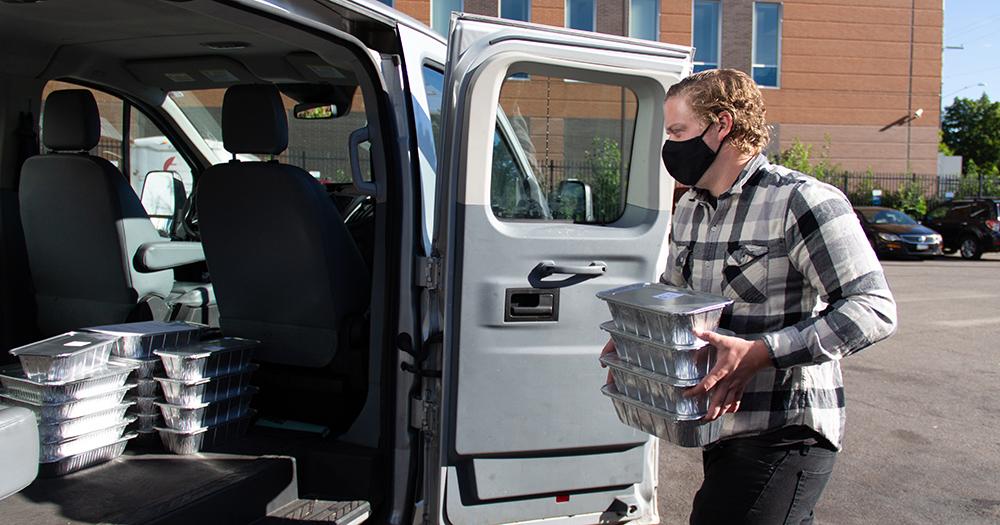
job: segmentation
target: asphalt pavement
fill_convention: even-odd
[[[819,524],[1000,524],[1000,254],[986,254],[981,261],[965,261],[953,255],[925,261],[882,261],[888,280],[898,304],[899,326],[896,335],[842,361],[848,407],[845,443],[824,496],[815,511]],[[659,465],[659,506],[662,524],[687,523],[693,496],[702,480],[701,450],[679,448],[662,442]]]

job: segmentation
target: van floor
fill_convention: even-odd
[[[341,508],[357,510],[359,505],[366,507],[371,487],[376,487],[372,474],[377,468],[376,454],[372,450],[300,433],[253,427],[246,435],[219,452],[182,456],[166,453],[154,443],[131,443],[124,456],[110,462],[58,478],[39,479],[20,492],[0,501],[0,515],[5,523],[30,523],[34,525],[94,523],[143,524],[156,523],[250,523],[258,520],[262,523],[280,523],[297,513],[297,521],[329,521]],[[304,520],[302,514],[310,512],[314,518]]]

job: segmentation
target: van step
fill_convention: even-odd
[[[357,525],[365,522],[370,515],[370,506],[368,502],[362,501],[353,501],[343,502],[306,499],[298,499],[272,512],[265,518],[256,523],[262,525],[267,525],[287,523],[318,522],[330,523],[338,525]]]

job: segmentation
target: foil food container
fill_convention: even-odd
[[[679,381],[698,380],[706,376],[715,363],[716,355],[714,347],[699,339],[699,344],[684,346],[669,346],[619,330],[612,320],[601,324],[600,328],[609,333],[615,344],[616,354],[627,362],[675,379]],[[718,329],[715,332],[725,335],[733,335],[731,331]]]
[[[127,418],[119,421],[110,426],[60,441],[41,443],[39,461],[43,463],[51,463],[67,457],[76,455],[105,445],[121,438],[126,426],[132,422],[135,418]]]
[[[133,431],[144,434],[155,433],[155,427],[163,426],[161,414],[157,411],[156,413],[148,414],[137,414],[132,417],[136,418],[130,428]]]
[[[257,388],[251,386],[244,389],[241,395],[213,402],[189,406],[179,406],[167,403],[155,403],[160,409],[167,427],[176,430],[191,431],[199,428],[212,426],[244,416],[249,410],[250,401]]]
[[[10,350],[10,354],[19,358],[21,366],[27,378],[33,381],[41,381],[60,382],[80,379],[106,366],[112,347],[117,340],[117,336],[84,332],[68,332],[47,339]]]
[[[607,303],[616,327],[619,331],[673,346],[687,346],[701,344],[694,334],[696,330],[715,330],[718,326],[724,308],[734,302],[725,297],[654,283],[640,283],[599,292],[596,296]]]
[[[68,381],[36,381],[28,378],[19,365],[12,365],[0,368],[0,383],[9,392],[16,392],[16,396],[20,399],[39,404],[50,404],[61,403],[80,399],[111,391],[123,386],[128,376],[134,368],[128,365],[116,363],[109,363],[105,368],[99,369],[80,379]]]
[[[41,424],[56,423],[66,419],[71,419],[93,414],[116,407],[121,403],[126,393],[134,386],[129,384],[114,390],[78,400],[55,404],[39,404],[19,398],[16,391],[10,391],[0,394],[0,398],[4,399],[7,404],[24,407],[34,411]]]
[[[181,455],[188,455],[215,448],[222,444],[244,435],[253,417],[252,410],[242,417],[211,426],[182,430],[158,427],[156,429],[159,434],[164,447],[169,451]]]
[[[130,403],[121,403],[113,407],[85,416],[48,423],[38,425],[40,443],[60,441],[75,437],[111,426],[124,419],[127,409],[133,405]]]
[[[610,368],[619,393],[644,404],[687,418],[691,417],[698,418],[708,413],[709,395],[701,395],[693,397],[683,397],[686,389],[697,384],[698,380],[681,381],[629,364],[616,355],[608,354],[600,358],[602,363]]]
[[[58,477],[112,460],[122,455],[129,440],[135,438],[137,434],[129,433],[119,439],[90,450],[86,451],[51,462],[40,462],[39,467],[39,477]]]
[[[681,447],[702,447],[719,440],[721,436],[722,418],[707,423],[701,419],[681,416],[646,405],[621,394],[614,385],[605,385],[602,389],[602,393],[611,399],[620,421],[628,426],[660,438]]]
[[[251,364],[235,372],[208,379],[185,380],[164,378],[156,378],[168,403],[179,406],[194,406],[232,397],[237,396],[249,385],[252,374],[259,366]]]
[[[111,335],[119,338],[112,348],[112,355],[120,357],[135,359],[143,359],[151,357],[153,351],[171,349],[198,342],[203,326],[182,321],[146,321],[140,322],[108,325],[86,328],[86,331]]]
[[[156,405],[156,403],[164,401],[162,398],[152,397],[136,397],[131,399],[135,404],[134,412],[138,414],[157,414],[160,412]]]
[[[163,364],[161,359],[155,356],[150,358],[140,359],[136,359],[117,357],[112,357],[110,362],[116,362],[136,367],[130,377],[135,380],[146,379],[152,379],[155,374],[163,371]]]
[[[155,379],[151,378],[136,379],[136,387],[134,392],[137,397],[161,397],[161,391],[159,385]]]
[[[162,359],[166,374],[170,379],[194,380],[214,377],[231,373],[246,367],[250,360],[254,349],[260,343],[256,341],[245,339],[228,337],[204,342],[173,350],[157,351],[153,353]]]

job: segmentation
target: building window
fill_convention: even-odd
[[[500,0],[499,5],[499,16],[502,18],[527,22],[530,21],[530,0]]]
[[[447,37],[449,29],[452,11],[458,11],[460,12],[464,10],[463,0],[431,0],[431,26],[434,31]]]
[[[378,0],[381,2],[386,5],[390,7],[393,7],[394,3],[394,0]]]
[[[759,86],[779,87],[781,21],[781,5],[776,3],[755,2],[754,6],[753,27],[753,43],[752,76]]]
[[[566,0],[566,26],[570,28],[591,31],[595,31],[596,9],[596,0]]]
[[[719,0],[695,0],[693,10],[693,44],[696,49],[694,63],[694,72],[698,72],[719,67],[720,58],[721,38],[721,6]]]
[[[629,25],[629,37],[656,41],[659,40],[659,0],[630,0]]]

